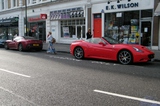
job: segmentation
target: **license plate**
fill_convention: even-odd
[[[39,44],[33,44],[33,46],[39,46]]]

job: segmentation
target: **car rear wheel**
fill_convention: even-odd
[[[8,44],[6,42],[4,45],[5,49],[9,49]]]
[[[131,64],[133,59],[132,55],[129,51],[125,50],[121,51],[118,53],[118,60],[121,64],[128,65],[126,64]]]
[[[23,51],[23,47],[21,43],[18,45],[18,50],[21,51]]]
[[[75,58],[80,59],[82,59],[84,56],[84,50],[80,47],[76,47],[74,50],[74,54]]]

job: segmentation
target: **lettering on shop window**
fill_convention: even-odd
[[[106,10],[110,10],[119,9],[132,8],[139,7],[139,3],[129,3],[125,4],[120,4],[114,5],[106,6]]]

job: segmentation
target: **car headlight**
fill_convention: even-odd
[[[135,47],[133,47],[134,50],[138,52],[143,52],[143,51]]]

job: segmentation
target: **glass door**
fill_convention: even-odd
[[[151,21],[141,21],[141,45],[145,46],[149,46],[150,48],[151,44],[151,34],[152,28],[151,30],[152,26],[151,28],[152,24]]]
[[[81,33],[82,29],[81,26],[77,26],[77,38],[80,39],[81,37]]]
[[[78,39],[82,39],[85,38],[85,26],[76,26],[76,34]]]

